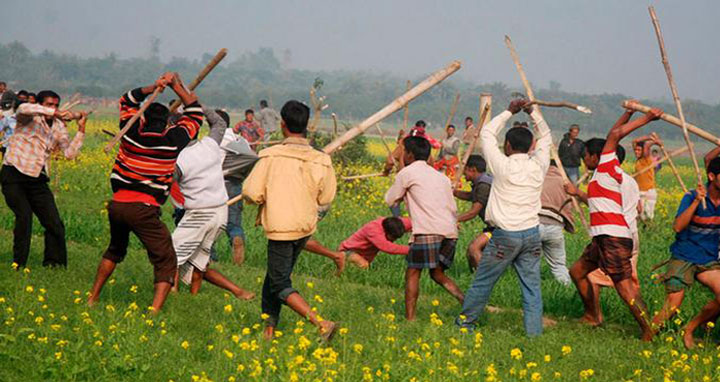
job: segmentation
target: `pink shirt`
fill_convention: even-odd
[[[404,199],[412,221],[412,235],[430,234],[443,236],[449,239],[454,239],[458,238],[457,223],[457,208],[452,191],[452,184],[448,177],[439,172],[422,160],[416,160],[397,173],[394,183],[385,195],[385,200],[388,206],[392,206],[398,201]]]
[[[378,218],[366,224],[347,239],[341,243],[339,251],[351,251],[365,258],[368,262],[372,262],[379,251],[390,254],[407,255],[410,248],[406,245],[395,244],[387,239],[383,228],[382,223],[385,218]],[[401,218],[405,227],[406,232],[413,230],[410,218]]]

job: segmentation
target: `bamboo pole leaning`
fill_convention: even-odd
[[[682,188],[684,193],[689,192],[677,169],[673,160],[668,154],[664,145],[656,133],[652,133],[651,136],[655,139],[656,143],[660,148],[663,154],[664,158],[666,158],[669,165],[676,179]]]
[[[227,54],[227,49],[222,47],[218,52],[199,73],[193,81],[188,85],[188,89],[190,92],[194,91],[211,71],[224,59]],[[174,100],[170,107],[170,112],[173,113],[177,111],[181,104],[181,100]]]
[[[649,6],[649,11],[658,42],[662,61],[667,77],[670,88],[677,111],[680,118],[683,135],[686,144],[689,149],[691,160],[692,160],[698,183],[699,184],[703,183],[703,175],[700,169],[696,155],[692,147],[692,144],[690,140],[686,121],[684,115],[676,84],[674,80],[665,47],[663,36],[660,27],[658,19],[653,6]],[[702,203],[703,209],[707,207],[705,199],[703,199]]]
[[[472,140],[463,156],[462,161],[454,179],[453,186],[454,190],[458,188],[466,165],[476,146],[480,136],[481,130],[484,125],[488,115],[490,115],[492,102],[492,94],[484,93],[480,95],[479,104],[480,104],[479,119],[473,135]]]
[[[686,123],[687,130],[691,133],[710,142],[715,145],[720,145],[720,138],[690,123]],[[639,112],[646,113],[651,110],[651,107],[642,104],[631,100],[626,100],[621,104],[624,108]],[[662,120],[678,127],[682,127],[682,122],[679,118],[667,113],[665,113],[659,117]]]
[[[409,102],[404,104],[403,123],[403,130],[407,132],[409,121]],[[412,85],[410,80],[407,80],[406,87],[406,93],[410,91]]]
[[[460,69],[462,64],[458,61],[453,61],[444,68],[437,71],[431,75],[426,79],[390,103],[374,114],[364,120],[324,147],[323,151],[328,154],[332,153],[349,141],[361,134],[374,125],[403,107],[408,103],[439,83]]]
[[[527,94],[528,98],[531,102],[535,101],[534,93],[526,76],[525,72],[515,49],[509,36],[505,35],[505,42],[510,52]],[[559,170],[564,181],[570,183],[570,181],[560,160],[555,145],[551,141],[551,147],[550,149],[551,157],[555,162]],[[585,229],[589,231],[589,227],[585,218],[584,213],[576,197],[571,197],[572,204],[579,216],[581,222]],[[539,106],[537,104],[533,104],[533,109],[542,116]]]
[[[446,122],[443,129],[447,129],[449,125],[451,125],[454,117],[457,111],[457,110],[459,103],[460,97],[460,93],[457,93],[455,98],[453,102]]]
[[[634,178],[642,174],[655,168],[659,164],[666,162],[669,158],[684,154],[689,150],[688,147],[683,147],[678,149],[668,152],[662,159],[657,162],[638,171],[630,175]]]
[[[398,167],[398,165],[397,161],[393,155],[393,153],[388,144],[386,140],[385,135],[383,131],[380,127],[379,124],[375,124],[375,126],[379,133],[381,138],[381,140],[385,148],[393,162],[394,166]]]

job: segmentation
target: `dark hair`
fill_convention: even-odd
[[[28,95],[28,91],[24,90],[21,90],[16,93],[16,96],[26,96]]]
[[[310,113],[309,107],[297,100],[290,100],[284,104],[281,110],[281,117],[290,133],[301,134],[306,132]]]
[[[398,238],[402,237],[406,232],[404,223],[400,218],[396,217],[389,217],[382,220],[382,226],[386,234],[388,234],[393,237]]]
[[[623,146],[619,145],[618,144],[616,151],[616,155],[618,159],[620,164],[622,164],[624,161],[626,157],[626,151]]]
[[[602,151],[605,145],[606,140],[601,138],[593,138],[585,142],[585,149],[586,153],[592,156],[593,155],[600,157],[602,155]]]
[[[452,128],[455,129],[455,126],[453,124],[449,124],[451,125],[448,125],[446,129]]]
[[[42,104],[44,102],[45,98],[57,98],[59,103],[60,101],[60,96],[55,92],[51,90],[43,90],[39,92],[38,93],[36,97],[36,101],[38,104]],[[24,90],[26,96],[27,95],[27,91],[25,91]],[[22,90],[17,94],[19,95],[22,91]]]
[[[260,104],[261,107],[268,107],[268,102],[265,100],[260,100],[259,104]]]
[[[473,118],[469,116],[468,115],[465,119],[465,121],[473,121]]]
[[[162,127],[164,128],[167,125],[170,115],[169,109],[164,105],[160,103],[152,102],[148,107],[143,114],[149,127]]]
[[[227,112],[223,110],[219,109],[215,109],[215,111],[224,121],[228,127],[230,124],[230,118]]]
[[[249,109],[245,110],[245,115],[249,114],[253,114],[254,116],[254,110],[252,109]]]
[[[505,139],[509,143],[511,148],[515,151],[525,153],[529,152],[532,145],[533,140],[533,136],[531,132],[526,128],[522,127],[513,127],[506,132]]]
[[[415,124],[416,127],[426,127],[426,124],[424,120],[418,120]]]
[[[475,169],[479,172],[486,172],[487,165],[485,159],[480,155],[470,155],[466,164],[466,167]]]
[[[27,93],[28,98],[31,97],[31,96],[36,98],[37,101],[37,97],[36,93],[30,92]]]
[[[717,158],[712,159],[708,165],[707,168],[707,173],[709,174],[711,173],[717,176],[718,175],[720,174],[720,157],[715,157]]]
[[[431,146],[429,142],[426,138],[417,136],[413,136],[405,138],[404,143],[404,147],[406,151],[410,152],[413,156],[415,160],[421,160],[425,161],[429,158],[431,151]]]
[[[638,141],[635,145],[635,147],[640,147],[638,148],[644,149],[645,145],[645,142],[643,141],[639,142]]]
[[[572,124],[571,126],[570,124],[569,130],[576,129],[578,129],[579,131],[580,128],[578,124]]]
[[[0,85],[4,85],[7,86],[6,82],[2,81],[0,81]]]

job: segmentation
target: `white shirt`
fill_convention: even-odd
[[[508,157],[499,149],[497,135],[513,114],[506,110],[491,120],[481,131],[481,148],[489,170],[494,178],[488,202],[486,213],[486,221],[491,225],[507,231],[522,231],[539,225],[539,213],[541,209],[541,197],[543,182],[550,163],[550,151],[552,143],[549,127],[540,114],[535,111],[529,116],[536,126],[539,134],[532,154],[514,154]]]
[[[385,201],[390,207],[404,197],[412,222],[412,235],[425,234],[440,235],[450,239],[458,238],[457,225],[457,208],[452,191],[452,184],[448,177],[437,171],[423,160],[416,160],[397,173],[394,183],[385,195]]]
[[[623,181],[621,185],[621,191],[623,202],[623,212],[626,221],[632,233],[638,233],[637,220],[638,213],[637,208],[640,198],[640,192],[638,184],[633,177],[624,172],[623,173]]]
[[[177,159],[176,166],[181,171],[181,177],[178,185],[185,199],[184,207],[188,209],[194,209],[216,207],[223,205],[228,201],[228,195],[224,183],[224,179],[222,167],[224,152],[215,140],[210,137],[206,137],[196,143],[189,146],[182,150]]]

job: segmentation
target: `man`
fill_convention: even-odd
[[[259,111],[258,121],[265,134],[265,139],[267,139],[271,134],[277,130],[280,122],[280,117],[277,111],[269,107],[268,106],[268,102],[266,100],[262,100],[259,102],[260,106],[260,113]]]
[[[477,320],[484,310],[494,286],[500,277],[510,265],[514,267],[519,278],[523,299],[524,324],[527,336],[539,336],[542,332],[542,318],[543,306],[540,287],[540,261],[541,241],[538,227],[542,187],[549,164],[552,141],[549,128],[536,107],[532,107],[526,100],[519,99],[511,102],[507,110],[495,117],[481,130],[481,146],[490,172],[494,175],[486,212],[486,221],[495,228],[488,244],[484,251],[473,280],[468,290],[461,314],[455,323],[472,331]],[[511,117],[523,109],[537,126],[538,138],[536,142],[530,129],[519,127],[509,129],[505,135],[504,154],[498,147],[497,135]],[[535,149],[531,155],[530,150],[534,145]]]
[[[666,298],[662,311],[653,318],[653,324],[660,326],[677,312],[685,296],[686,291],[696,279],[715,295],[688,324],[684,329],[683,342],[688,349],[695,346],[694,332],[697,328],[715,321],[720,313],[720,262],[718,258],[718,244],[720,240],[720,158],[716,157],[709,161],[706,169],[708,180],[707,187],[699,183],[697,189],[685,194],[679,206],[673,226],[676,236],[675,242],[670,247],[671,257],[667,265],[667,270],[663,278],[666,291]],[[706,203],[706,209],[701,206],[703,199]]]
[[[596,292],[587,275],[599,267],[611,278],[618,294],[628,306],[632,314],[641,328],[643,341],[651,340],[653,333],[649,325],[646,306],[641,296],[640,289],[632,280],[632,250],[633,246],[632,233],[624,214],[625,203],[622,193],[622,184],[625,178],[616,153],[620,140],[637,129],[660,117],[662,110],[653,108],[643,117],[630,121],[633,111],[628,109],[610,130],[605,140],[597,138],[587,141],[583,160],[588,170],[595,171],[588,188],[588,202],[590,213],[590,233],[593,239],[585,249],[582,255],[571,267],[570,273],[584,304],[585,312],[581,320],[588,325],[597,326],[602,324],[602,316],[595,304]]]
[[[34,213],[45,230],[44,234],[45,244],[43,266],[67,266],[67,253],[65,237],[65,228],[58,211],[53,194],[48,186],[47,166],[52,150],[59,149],[67,159],[73,159],[78,155],[84,139],[87,113],[82,113],[59,110],[60,96],[51,90],[43,90],[38,95],[39,104],[19,104],[16,115],[16,124],[5,153],[0,178],[2,185],[2,192],[9,207],[15,215],[15,221],[13,243],[13,262],[19,267],[26,267],[30,248]],[[78,130],[71,142],[64,121],[77,120]]]
[[[633,140],[633,147],[637,159],[635,163],[635,173],[648,167],[654,167],[635,177],[640,190],[640,198],[642,206],[642,212],[640,216],[641,220],[646,221],[651,221],[654,217],[654,211],[657,200],[657,194],[655,180],[655,174],[654,161],[651,150],[654,145],[661,145],[662,143],[657,135],[645,135],[637,138]]]
[[[465,129],[462,136],[462,142],[464,145],[466,151],[472,143],[476,129],[475,125],[473,123],[473,117],[467,116],[464,121]],[[474,148],[473,154],[481,155],[481,150],[480,145],[478,140]]]
[[[174,290],[178,289],[177,281],[180,280],[189,285],[191,294],[198,294],[203,279],[230,292],[238,299],[251,300],[255,295],[239,287],[217,271],[209,267],[211,256],[211,249],[216,239],[220,235],[228,220],[227,192],[223,186],[224,181],[222,166],[224,154],[219,146],[228,125],[217,112],[209,109],[203,109],[210,127],[210,133],[204,139],[191,142],[179,155],[175,167],[174,178],[183,196],[185,213],[171,236],[177,257],[178,272],[176,276]]]
[[[388,206],[392,206],[404,199],[412,221],[412,229],[413,239],[406,257],[407,267],[405,278],[405,302],[406,320],[413,321],[416,317],[416,305],[419,294],[419,283],[423,269],[429,269],[431,278],[462,304],[464,296],[452,279],[445,275],[444,271],[452,266],[454,258],[458,234],[457,229],[456,206],[453,198],[451,181],[431,167],[427,162],[431,152],[431,146],[427,139],[419,136],[411,136],[404,139],[404,159],[406,166],[396,176],[393,184],[385,195],[385,201]]]
[[[539,213],[540,224],[539,230],[543,256],[548,264],[554,279],[566,286],[570,285],[571,281],[568,269],[566,265],[566,252],[564,230],[572,234],[575,230],[571,205],[571,198],[564,188],[564,180],[554,160],[551,160],[550,165],[544,180],[541,197],[541,209]]]
[[[233,132],[236,134],[240,134],[250,145],[253,151],[257,152],[257,149],[259,142],[263,141],[265,133],[259,122],[254,120],[254,111],[248,108],[245,112],[245,120],[240,122],[234,127]]]
[[[454,125],[449,125],[446,130],[446,137],[441,142],[441,146],[437,161],[434,166],[436,170],[441,171],[444,169],[446,175],[449,179],[454,180],[457,169],[460,163],[458,156],[461,140],[455,136],[455,129]]]
[[[321,320],[318,315],[292,286],[291,277],[294,266],[306,242],[316,230],[319,206],[331,205],[336,193],[336,179],[330,156],[311,147],[306,137],[310,109],[299,101],[290,100],[281,108],[281,129],[285,139],[282,144],[262,150],[259,154],[260,158],[245,182],[243,188],[243,195],[246,200],[260,206],[259,217],[268,239],[267,269],[262,292],[262,312],[265,319],[264,337],[269,340],[273,338],[277,326],[282,305],[285,304],[317,327],[322,339],[330,342],[337,328],[336,323],[328,320]]]
[[[491,237],[493,228],[486,223],[485,214],[493,179],[486,171],[486,162],[482,156],[478,155],[470,155],[464,169],[464,176],[467,181],[471,183],[471,191],[454,190],[453,193],[456,198],[472,202],[471,208],[457,217],[458,223],[469,221],[478,216],[485,225],[482,232],[474,238],[468,247],[466,254],[470,271],[473,272],[476,270],[482,254],[482,251]]]
[[[36,104],[37,102],[37,98],[36,100],[37,95],[36,94],[32,92],[28,92],[27,95],[27,102],[31,104]]]
[[[184,114],[175,125],[168,126],[169,109],[160,103],[152,103],[121,139],[120,148],[110,176],[113,196],[107,208],[110,227],[110,243],[101,260],[88,301],[89,306],[94,305],[99,299],[102,288],[117,266],[126,257],[130,232],[134,233],[145,247],[154,270],[154,294],[152,308],[155,315],[160,311],[173,284],[177,265],[177,260],[170,232],[160,219],[161,209],[169,194],[177,158],[182,149],[197,136],[203,117],[203,112],[195,94],[188,92],[177,73],[162,74],[154,84],[131,90],[120,98],[120,129],[139,111],[142,101],[158,88],[163,89],[169,85],[184,104]]]
[[[574,183],[580,178],[579,169],[585,148],[584,142],[578,138],[580,130],[579,125],[573,123],[570,127],[568,132],[564,134],[563,138],[560,143],[558,149],[558,155],[569,179]]]
[[[226,129],[221,144],[224,154],[223,169],[225,176],[225,187],[229,198],[234,198],[238,195],[242,195],[242,189],[243,183],[258,159],[257,155],[250,146],[246,139],[236,134],[230,129]],[[226,231],[232,250],[233,262],[237,265],[243,265],[245,258],[245,232],[242,224],[243,206],[242,200],[228,206],[228,217]],[[228,114],[223,111],[217,112],[228,126],[230,121]]]

